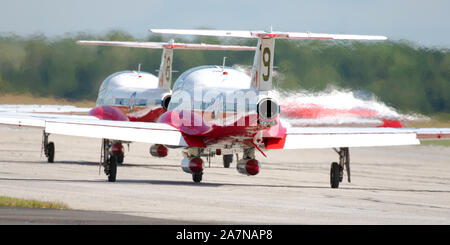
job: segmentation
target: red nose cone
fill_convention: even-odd
[[[203,171],[203,160],[200,158],[198,157],[190,159],[189,168],[192,172],[193,173],[199,173]]]
[[[249,175],[255,175],[259,173],[260,165],[258,161],[254,159],[248,160],[245,166],[246,170]]]

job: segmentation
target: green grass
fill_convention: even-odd
[[[450,128],[450,113],[436,113],[432,115],[427,115],[432,119],[428,121],[416,121],[408,122],[407,127],[427,128],[440,128],[438,127],[445,128]]]
[[[66,204],[58,202],[49,202],[43,201],[31,200],[1,196],[0,197],[0,206],[13,207],[20,207],[35,208],[39,208],[60,209],[70,209]]]
[[[443,146],[450,147],[450,140],[424,140],[426,141],[421,141],[421,145],[425,145],[438,146]]]

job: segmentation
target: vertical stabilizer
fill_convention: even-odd
[[[169,90],[171,86],[172,68],[173,53],[173,49],[169,48],[164,48],[161,60],[161,63],[158,76],[159,81],[158,88]]]
[[[271,27],[268,32],[264,31],[216,30],[168,29],[150,29],[149,31],[153,33],[166,34],[196,35],[205,36],[231,37],[250,38],[259,38],[251,75],[252,85],[256,90],[263,91],[268,91],[272,89],[273,65],[275,39],[296,39],[311,40],[315,39],[320,40],[385,40],[388,38],[384,36],[364,35],[330,34],[303,32],[274,32]]]
[[[270,91],[272,88],[273,66],[274,52],[274,48],[275,40],[271,39],[259,38],[258,42],[251,74],[252,84],[255,89],[261,91]]]

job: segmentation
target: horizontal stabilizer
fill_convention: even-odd
[[[326,34],[303,32],[276,32],[254,31],[244,31],[222,30],[193,30],[171,29],[150,29],[149,31],[153,33],[166,34],[194,35],[209,36],[232,37],[250,38],[279,39],[317,39],[352,40],[385,40],[388,38],[384,36],[364,35],[357,35],[335,34]]]
[[[171,42],[167,43],[161,42],[132,42],[110,41],[87,41],[81,40],[76,42],[77,44],[84,45],[107,46],[129,47],[136,48],[162,49],[164,48],[169,49],[175,49],[198,50],[219,50],[254,51],[256,48],[252,46],[224,45],[205,44],[203,43],[199,44],[177,43]]]
[[[218,37],[224,36],[235,37],[252,38],[252,32],[250,31],[238,31],[216,30],[200,30],[178,29],[149,29],[149,32],[153,33],[164,34],[169,34],[190,35],[211,36],[220,36]]]

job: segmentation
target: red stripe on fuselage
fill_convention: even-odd
[[[240,115],[233,113],[220,113],[216,115],[209,111],[187,110],[182,111],[169,111],[163,114],[157,122],[166,123],[180,130],[185,138],[186,142],[191,146],[196,145],[201,145],[200,140],[205,145],[215,144],[223,142],[227,142],[231,143],[236,142],[242,142],[252,140],[255,135],[258,131],[267,129],[257,124],[257,114]],[[278,120],[279,129],[267,130],[268,134],[264,134],[265,137],[271,137],[282,138],[285,133],[285,129],[281,127],[280,123]]]
[[[129,121],[148,122],[156,122],[158,119],[166,110],[161,107],[157,107],[153,108],[142,106],[135,107],[132,112],[130,112],[130,108],[127,106],[101,106],[104,107],[111,107],[115,109],[113,110],[119,110],[123,115],[127,117]],[[114,109],[110,109],[108,110],[112,110]]]

